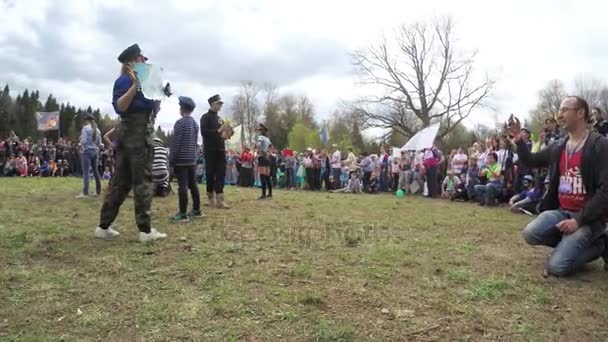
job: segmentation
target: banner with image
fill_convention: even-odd
[[[58,111],[53,112],[36,112],[37,127],[39,131],[59,130],[59,119],[60,115]]]

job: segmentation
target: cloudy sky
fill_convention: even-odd
[[[489,74],[498,81],[492,104],[498,114],[483,110],[476,112],[469,121],[490,123],[496,118],[502,119],[509,113],[527,113],[535,104],[536,92],[551,79],[559,78],[569,85],[577,74],[586,73],[601,77],[608,74],[607,49],[604,43],[608,28],[604,23],[608,5],[601,1],[540,0],[536,1],[396,1],[289,0],[155,1],[113,0],[0,0],[0,84],[8,83],[13,90],[38,89],[45,97],[50,91],[61,100],[82,106],[91,105],[111,114],[111,88],[119,70],[116,58],[120,51],[134,42],[138,42],[152,63],[163,66],[176,94],[191,96],[198,103],[197,116],[206,108],[206,98],[215,93],[221,93],[227,101],[235,94],[241,80],[270,81],[279,85],[281,91],[307,95],[313,100],[319,118],[325,118],[340,102],[365,94],[355,83],[349,52],[364,47],[392,31],[399,24],[446,15],[454,17],[459,46],[477,50],[477,72]],[[164,102],[159,120],[163,127],[171,127],[177,116],[176,98]]]

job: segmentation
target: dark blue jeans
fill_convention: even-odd
[[[175,166],[175,174],[178,181],[178,188],[179,208],[180,214],[186,214],[188,205],[188,192],[189,190],[192,197],[193,205],[193,211],[200,211],[200,195],[195,175],[195,166],[194,165],[190,166]]]
[[[99,172],[98,165],[99,152],[95,150],[85,150],[82,154],[81,160],[82,158],[83,180],[83,187],[82,194],[88,195],[89,191],[89,187],[90,171],[92,171],[95,179],[96,185],[96,193],[99,195],[101,192],[101,180]]]
[[[497,204],[497,199],[502,191],[502,184],[499,182],[490,182],[484,185],[476,185],[474,189],[475,189],[476,197],[479,199],[480,203],[487,205],[492,206]]]
[[[578,230],[571,234],[565,234],[559,231],[555,226],[561,221],[572,218],[573,214],[569,212],[561,210],[552,210],[543,212],[525,227],[523,231],[524,238],[529,245],[543,245],[555,248],[546,263],[546,269],[549,274],[556,276],[567,276],[572,274],[585,264],[593,261],[601,256],[605,248],[604,241],[600,236],[604,233],[605,226],[603,222],[596,222],[591,225],[581,226]]]
[[[438,193],[438,181],[437,177],[438,167],[434,166],[432,167],[427,168],[426,173],[426,178],[428,190],[428,197],[436,197]]]

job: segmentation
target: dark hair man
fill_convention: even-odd
[[[555,248],[547,262],[544,275],[563,276],[571,275],[583,265],[596,259],[604,253],[607,240],[605,233],[606,225],[605,217],[608,210],[608,141],[600,135],[589,131],[587,127],[589,116],[589,106],[584,99],[574,96],[568,96],[562,102],[559,110],[558,119],[567,136],[537,153],[531,154],[522,139],[519,120],[512,116],[509,120],[509,130],[517,144],[517,151],[522,162],[530,167],[548,167],[550,183],[540,208],[541,214],[526,226],[522,233],[526,241],[531,245],[545,245]]]

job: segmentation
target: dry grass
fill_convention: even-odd
[[[256,202],[257,191],[230,189],[226,196],[235,207],[229,211],[210,211],[207,218],[184,225],[172,225],[167,221],[177,205],[175,196],[154,201],[153,211],[156,227],[169,234],[169,240],[144,246],[136,241],[131,199],[124,206],[118,220],[122,237],[109,243],[92,238],[100,207],[99,199],[74,200],[81,183],[74,179],[0,179],[0,341],[95,340],[111,341],[238,340],[254,341],[295,340],[323,341],[382,340],[555,340],[564,335],[572,341],[608,340],[608,273],[601,271],[601,261],[590,265],[587,272],[567,280],[543,279],[540,275],[548,249],[525,247],[519,232],[528,219],[503,210],[411,197],[400,199],[387,195],[365,196],[277,191],[273,201]]]

